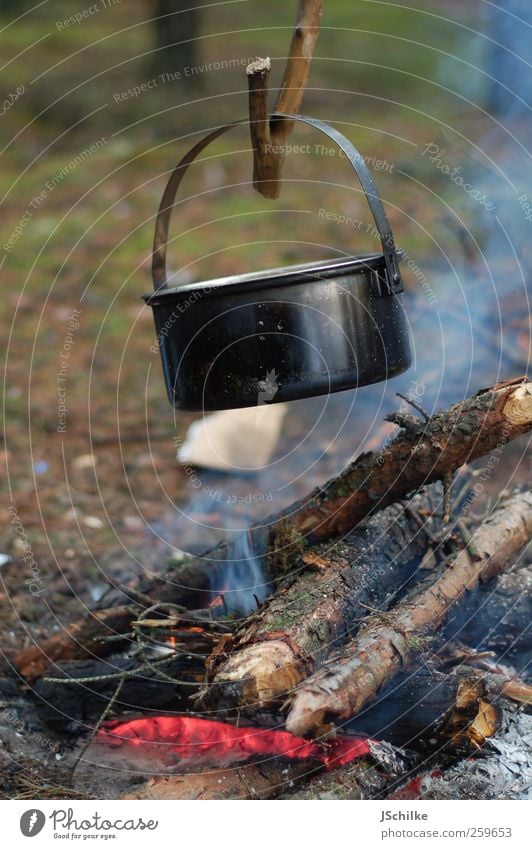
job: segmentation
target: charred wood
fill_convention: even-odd
[[[321,774],[311,779],[294,792],[283,794],[282,799],[311,800],[362,800],[380,798],[391,784],[407,774],[415,766],[416,758],[412,753],[397,749],[384,742],[371,742],[371,757],[350,763],[331,772]]]
[[[461,604],[452,610],[442,634],[444,642],[458,640],[470,647],[484,651],[493,651],[500,660],[515,667],[518,672],[523,671],[525,675],[530,675],[530,660],[532,653],[532,565],[517,564],[515,568],[480,587],[473,593],[467,593]]]
[[[143,711],[155,712],[186,709],[192,688],[181,683],[185,678],[189,684],[193,681],[194,670],[189,662],[178,655],[162,668],[165,677],[161,677],[157,668],[136,672],[139,665],[139,659],[117,656],[106,661],[92,660],[67,662],[49,668],[50,678],[44,676],[37,680],[32,690],[32,696],[37,702],[41,719],[51,728],[60,733],[72,733],[93,725],[100,717],[115,693],[121,674],[126,674],[118,697],[114,701],[111,715]],[[201,674],[200,667],[196,671],[198,682]],[[169,681],[166,676],[175,679]]]
[[[388,799],[486,799],[491,800],[528,798],[532,779],[532,716],[507,707],[504,711],[499,732],[488,741],[479,757],[461,760],[444,770],[434,769],[425,771],[393,792]]]

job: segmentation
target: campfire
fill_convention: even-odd
[[[82,735],[74,764],[81,774],[89,763],[124,765],[153,777],[124,795],[136,798],[328,798],[423,797],[473,779],[481,786],[483,773],[474,766],[479,758],[489,765],[490,781],[503,782],[502,772],[511,770],[512,747],[527,720],[521,709],[532,701],[532,689],[521,676],[528,648],[517,638],[526,628],[522,591],[531,570],[518,562],[532,528],[532,499],[527,491],[507,492],[491,512],[473,511],[481,470],[471,474],[463,464],[496,452],[499,446],[528,431],[532,422],[532,385],[523,379],[505,381],[437,414],[397,412],[388,418],[400,428],[380,451],[366,452],[322,488],[201,557],[174,559],[165,575],[113,590],[101,607],[40,646],[21,651],[16,662],[21,675],[31,684],[47,720],[59,733]]]
[[[129,4],[108,0],[56,21],[53,3],[0,3],[5,52],[3,208],[8,222],[0,265],[7,278],[3,458],[9,501],[0,558],[4,602],[0,738],[7,763],[1,793],[15,799],[374,799],[522,799],[532,788],[532,699],[530,622],[532,494],[524,456],[532,422],[529,282],[532,276],[528,44],[532,17],[523,0],[504,3],[356,4],[298,0],[289,43],[288,7],[246,2]],[[21,834],[33,837],[43,827],[41,805],[21,813]],[[500,826],[478,819],[477,835],[500,836]],[[311,85],[307,85],[322,23],[326,31]]]

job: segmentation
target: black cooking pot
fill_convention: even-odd
[[[369,254],[263,271],[169,288],[166,275],[166,249],[170,216],[178,188],[189,165],[208,144],[241,121],[216,129],[194,146],[177,165],[166,186],[157,217],[152,266],[155,293],[144,297],[153,310],[169,401],[178,409],[191,411],[239,408],[321,395],[381,381],[406,371],[411,361],[407,323],[399,297],[402,288],[398,265],[398,254],[380,197],[361,155],[345,137],[325,123],[305,116],[276,116],[298,120],[321,131],[338,145],[356,171],[370,206],[382,246],[382,254]]]

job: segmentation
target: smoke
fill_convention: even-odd
[[[270,592],[270,588],[265,581],[261,556],[254,550],[249,532],[245,530],[238,533],[229,541],[225,560],[214,569],[212,583],[214,599],[214,604],[220,603],[226,612],[244,615],[250,612],[261,604]]]

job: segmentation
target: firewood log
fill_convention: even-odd
[[[314,541],[327,539],[349,531],[363,518],[431,482],[442,479],[451,472],[532,429],[532,384],[523,379],[513,379],[482,391],[433,416],[417,429],[405,429],[384,451],[362,454],[340,475],[297,506],[289,511],[291,525],[307,538]]]
[[[315,774],[323,768],[312,762],[289,763],[279,759],[270,761],[245,765],[184,775],[158,776],[150,779],[135,790],[120,798],[127,799],[186,800],[205,800],[270,799],[275,798],[305,778]]]
[[[308,678],[294,693],[286,725],[291,732],[300,735],[310,734],[323,729],[328,718],[346,718],[356,715],[376,695],[380,688],[405,666],[424,645],[425,638],[441,626],[451,607],[480,582],[489,580],[509,566],[528,542],[532,531],[532,493],[518,493],[504,502],[480,527],[473,536],[473,544],[478,554],[472,557],[465,548],[433,583],[399,604],[388,613],[369,619],[360,629],[355,639],[341,655],[330,659],[322,668]]]
[[[522,379],[512,379],[483,391],[435,415],[416,429],[410,426],[382,451],[362,454],[337,477],[291,508],[249,530],[255,551],[264,556],[265,575],[269,581],[275,581],[288,574],[301,555],[312,543],[321,542],[350,531],[364,518],[415,491],[427,483],[442,479],[454,470],[530,430],[532,426],[532,384]],[[171,566],[164,575],[148,581],[142,580],[126,591],[115,591],[103,599],[100,608],[40,645],[31,646],[19,653],[16,659],[17,668],[25,678],[32,680],[44,671],[52,659],[76,659],[104,655],[116,648],[116,644],[98,642],[100,637],[112,634],[128,634],[131,617],[124,605],[129,601],[138,601],[139,595],[148,596],[152,602],[167,601],[186,606],[205,606],[209,591],[212,559],[223,560],[225,548],[222,543],[208,557],[187,559]],[[109,607],[122,606],[121,615],[105,612],[103,605]],[[112,626],[106,621],[110,615]]]
[[[397,675],[380,693],[378,699],[347,723],[350,733],[365,734],[399,747],[417,751],[425,755],[438,754],[439,758],[446,756],[467,755],[477,751],[485,738],[497,729],[498,709],[505,682],[502,677],[468,666],[463,666],[447,671],[438,669],[432,656],[422,654],[420,667],[418,656],[410,669]]]

